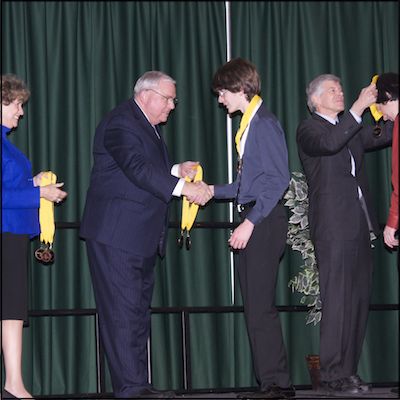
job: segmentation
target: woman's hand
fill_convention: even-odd
[[[42,171],[43,172],[38,173],[37,175],[33,177],[33,183],[35,187],[40,186],[41,180],[43,176],[46,173]]]
[[[395,237],[396,229],[388,226],[389,225],[386,225],[383,232],[384,241],[387,246],[393,249],[395,247],[399,245],[399,240]]]
[[[50,184],[45,186],[41,186],[40,189],[40,197],[48,200],[54,202],[59,203],[63,200],[64,200],[68,193],[60,189],[64,184],[63,182],[59,182],[61,183]]]

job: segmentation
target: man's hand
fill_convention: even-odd
[[[254,229],[254,224],[247,219],[245,219],[233,232],[229,240],[228,241],[229,245],[234,249],[243,249],[246,247]]]
[[[193,203],[204,206],[213,196],[213,193],[209,186],[205,182],[201,181],[195,182],[185,182],[184,187],[183,185],[182,195],[186,196],[190,203]]]
[[[354,113],[360,117],[361,117],[365,109],[375,103],[377,98],[377,91],[376,86],[373,82],[370,85],[362,89],[357,100],[354,103],[351,108],[351,109]]]
[[[383,236],[385,244],[389,247],[392,248],[399,245],[399,240],[395,238],[396,229],[388,226],[386,225],[383,232]]]
[[[192,180],[195,176],[197,171],[197,167],[200,163],[198,161],[194,162],[195,161],[186,161],[180,164],[179,165],[179,176],[182,178],[188,177]]]

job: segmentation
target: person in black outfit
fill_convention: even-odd
[[[345,111],[343,90],[339,78],[328,73],[317,77],[309,83],[306,91],[308,106],[312,114],[310,118],[300,122],[297,131],[297,140],[298,150],[308,184],[310,234],[314,245],[319,273],[319,282],[322,305],[322,319],[320,323],[320,358],[321,392],[330,395],[350,395],[368,393],[371,387],[356,374],[366,330],[372,282],[373,264],[371,246],[371,240],[378,236],[379,228],[373,209],[369,192],[367,176],[364,165],[364,152],[391,144],[391,129],[382,129],[380,136],[374,134],[373,126],[362,126],[363,111],[376,101],[377,93],[375,85],[371,84],[363,89],[349,111]]]
[[[172,198],[183,195],[196,204],[203,204],[212,196],[205,182],[186,182],[185,177],[194,178],[196,162],[188,161],[173,165],[170,160],[161,128],[175,108],[176,100],[176,81],[161,71],[146,71],[135,83],[133,96],[118,105],[105,116],[97,127],[93,147],[94,162],[79,234],[85,239],[96,303],[99,315],[100,335],[107,356],[115,398],[159,398],[175,396],[171,391],[160,391],[149,385],[147,342],[150,334],[151,316],[150,309],[154,285],[154,270],[157,256],[165,256],[168,230],[168,210]]]

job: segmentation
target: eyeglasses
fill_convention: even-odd
[[[220,91],[219,89],[217,93],[219,97],[222,97],[226,94],[227,90],[225,89],[221,89]]]
[[[154,92],[162,97],[168,102],[170,101],[171,102],[175,105],[178,103],[178,99],[176,98],[165,96],[165,95],[161,93],[156,90],[152,89],[147,89]]]

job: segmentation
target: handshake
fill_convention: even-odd
[[[203,206],[214,196],[214,187],[205,183],[204,181],[189,182],[185,181],[182,191],[182,195],[186,196],[187,200],[191,203]],[[186,162],[179,164],[179,175],[182,177],[187,177],[192,180],[195,177],[197,169],[198,163],[199,162],[187,161]]]
[[[191,203],[194,203],[198,205],[204,206],[214,195],[213,186],[207,184],[203,181],[199,181],[195,182],[185,182],[182,192],[182,195],[186,196],[187,200]]]

